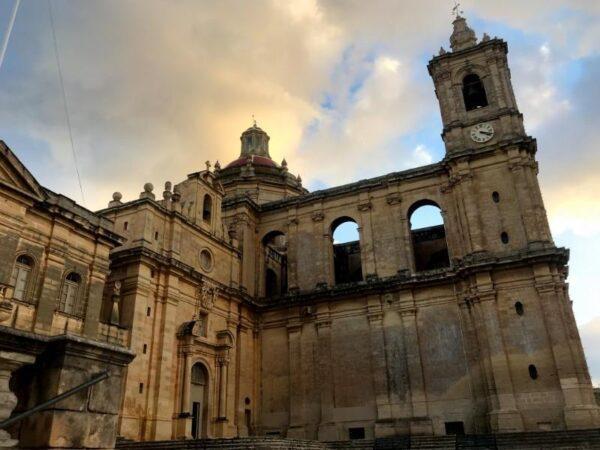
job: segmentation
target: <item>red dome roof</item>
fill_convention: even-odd
[[[253,155],[255,156],[243,156],[233,161],[226,166],[226,168],[229,168],[245,166],[250,160],[253,165],[273,167],[278,167],[278,165],[272,160],[270,158],[259,156]]]

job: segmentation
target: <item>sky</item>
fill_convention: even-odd
[[[269,134],[271,155],[277,162],[286,157],[291,173],[300,174],[307,188],[315,190],[438,161],[444,156],[439,109],[426,64],[442,45],[449,50],[452,0],[260,0],[244,1],[124,0],[82,1],[50,0],[75,150],[83,187],[83,198],[78,185],[60,85],[47,0],[22,0],[0,76],[0,136],[44,186],[68,196],[94,211],[106,206],[114,191],[122,191],[125,201],[137,198],[145,182],[152,182],[159,193],[165,181],[180,182],[187,174],[205,168],[204,161],[227,163],[238,156],[241,132],[252,124],[252,114]],[[571,248],[569,284],[572,300],[594,382],[600,386],[600,307],[596,282],[600,277],[600,127],[597,119],[600,108],[600,2],[593,0],[464,0],[460,7],[479,38],[484,32],[507,40],[513,85],[528,133],[537,138],[540,183],[556,245]],[[6,29],[14,0],[0,0],[0,34]]]

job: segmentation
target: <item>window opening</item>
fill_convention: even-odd
[[[333,222],[331,226],[331,233],[333,241],[334,272],[336,284],[358,282],[363,280],[361,251],[358,224],[352,219],[348,217],[342,217]]]
[[[462,91],[466,110],[469,111],[487,106],[488,102],[484,86],[479,76],[475,74],[470,74],[464,77]]]
[[[449,254],[448,252],[444,222],[441,210],[438,205],[431,201],[427,200],[415,203],[410,209],[408,215],[411,231],[411,238],[416,272],[444,268],[450,266]]]

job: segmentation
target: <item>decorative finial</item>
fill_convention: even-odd
[[[145,183],[143,187],[144,191],[142,193],[141,192],[139,197],[140,199],[144,198],[148,198],[153,200],[155,199],[155,195],[153,193],[154,188],[153,184],[148,182],[149,183]]]
[[[456,0],[454,1],[454,5],[452,9],[452,14],[454,18],[457,18],[461,16],[464,12],[464,11],[460,9],[460,2]]]
[[[442,47],[444,46],[440,47],[439,54],[439,55],[443,55],[447,53],[447,51]]]
[[[217,160],[215,163],[214,167],[215,171],[220,171],[221,167],[220,162]]]
[[[168,201],[171,199],[172,195],[171,191],[172,185],[172,183],[168,181],[165,183],[163,194],[163,199],[167,201]]]
[[[452,51],[460,51],[477,45],[477,39],[474,31],[469,27],[465,18],[460,15],[459,5],[457,3],[455,7],[456,13],[453,23],[453,32],[450,38],[450,42]]]
[[[211,164],[209,160],[208,159],[205,163],[206,167],[206,171],[210,172]]]
[[[119,192],[114,192],[112,198],[113,200],[108,203],[108,207],[113,207],[118,206],[122,204],[121,200],[122,198],[122,194]]]
[[[256,127],[257,127],[257,123],[256,121],[255,116],[256,115],[252,114],[253,126]]]

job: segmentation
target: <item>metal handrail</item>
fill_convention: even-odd
[[[0,422],[0,429],[4,428],[31,415],[56,403],[84,389],[108,378],[110,375],[108,370],[102,372],[95,377],[86,382],[63,393],[36,406],[32,408]]]

